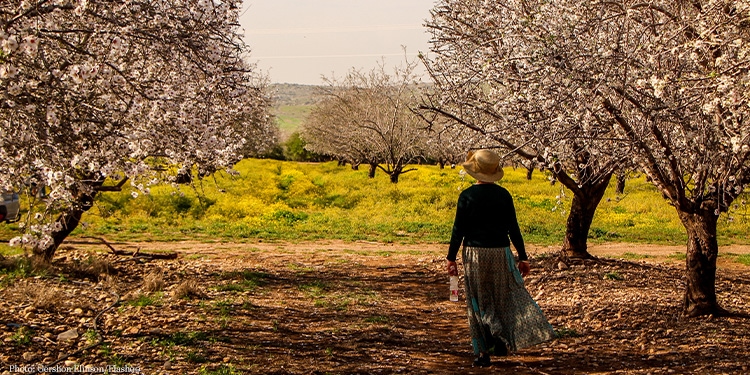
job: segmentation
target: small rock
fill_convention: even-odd
[[[561,261],[559,263],[558,261],[557,268],[560,270],[566,270],[570,268],[567,264]]]
[[[65,360],[64,363],[66,367],[75,367],[77,364],[77,362],[72,360]]]
[[[79,337],[76,329],[71,329],[61,333],[57,336],[57,340],[60,341],[73,340],[78,338]]]
[[[171,370],[172,368],[172,364],[170,360],[167,360],[164,364],[164,369],[167,370]]]
[[[77,308],[73,310],[72,314],[78,316],[83,315],[84,311],[80,308]]]
[[[26,352],[22,354],[23,359],[28,362],[29,361],[30,361],[35,357],[35,353],[31,352]]]

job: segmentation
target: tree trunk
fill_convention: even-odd
[[[33,249],[33,254],[46,262],[50,262],[53,258],[57,249],[70,234],[76,229],[80,222],[82,215],[92,207],[95,193],[79,198],[78,205],[60,214],[56,220],[57,223],[61,224],[61,230],[55,231],[51,234],[53,241],[48,247],[39,249],[40,248]]]
[[[368,176],[369,178],[373,178],[375,177],[375,173],[378,165],[373,163],[370,163],[369,166]]]
[[[354,170],[359,170],[359,167],[360,163],[351,163],[351,169]]]
[[[399,182],[399,179],[400,175],[404,173],[404,166],[402,165],[394,165],[393,169],[389,171],[390,182],[395,184]]]
[[[587,252],[587,241],[589,232],[596,209],[602,198],[611,179],[611,175],[601,177],[600,183],[590,184],[585,184],[578,189],[578,193],[574,193],[570,211],[567,220],[565,237],[563,243],[562,253],[569,258],[589,258],[593,257]]]
[[[399,177],[401,173],[396,171],[393,171],[390,175],[390,182],[396,184],[394,183],[398,183],[399,179]]]
[[[718,305],[715,286],[716,278],[716,264],[718,253],[718,245],[716,236],[718,216],[711,212],[695,213],[687,213],[678,211],[679,216],[687,231],[688,237],[686,260],[686,290],[684,298],[684,315],[692,317],[712,314],[717,315],[725,315],[729,313]]]
[[[439,158],[438,161],[439,169],[444,169],[446,164],[445,160],[441,158]]]
[[[624,194],[624,192],[626,181],[626,174],[623,172],[618,172],[617,175],[616,193],[619,194]]]
[[[528,180],[532,180],[532,175],[534,171],[534,168],[532,163],[532,166],[528,167],[525,168],[527,169],[526,178]]]

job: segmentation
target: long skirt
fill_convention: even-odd
[[[499,248],[487,248],[463,247],[463,259],[465,275],[465,285],[469,324],[474,351],[477,356],[480,352],[503,351],[497,345],[506,345],[509,351],[514,352],[520,349],[538,344],[554,338],[556,334],[540,308],[525,288],[523,280],[509,247]]]

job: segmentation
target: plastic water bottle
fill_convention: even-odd
[[[459,300],[458,295],[459,294],[458,287],[458,276],[450,276],[450,301],[456,302]]]

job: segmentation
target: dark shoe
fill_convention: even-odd
[[[488,355],[481,355],[475,359],[473,363],[474,367],[487,367],[491,365],[490,356]]]
[[[506,356],[508,355],[508,351],[507,347],[504,343],[500,342],[493,347],[492,354],[496,355],[497,356]]]

